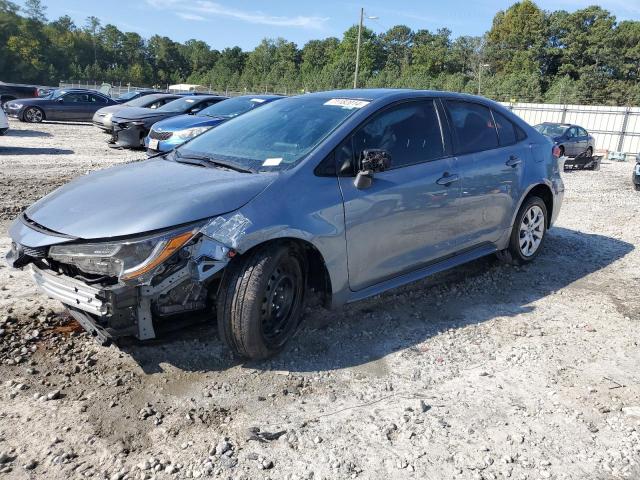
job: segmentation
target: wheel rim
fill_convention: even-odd
[[[39,109],[29,108],[25,113],[26,119],[30,122],[34,122],[36,123],[41,121],[42,119],[42,113]]]
[[[261,309],[261,327],[264,338],[270,345],[279,346],[284,343],[295,326],[295,317],[294,312],[296,304],[299,300],[300,293],[298,288],[299,280],[298,276],[281,264],[272,273],[266,286]]]
[[[529,257],[535,254],[541,243],[544,235],[545,223],[544,212],[539,206],[533,205],[527,210],[522,218],[519,234],[519,245],[522,256]]]

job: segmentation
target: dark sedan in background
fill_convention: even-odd
[[[44,120],[61,120],[90,121],[97,110],[104,107],[118,104],[114,100],[93,90],[77,89],[57,89],[46,97],[14,100],[6,103],[3,108],[9,116],[15,117],[22,121],[32,123],[38,123]]]
[[[141,108],[127,108],[120,111],[111,119],[113,129],[111,143],[120,147],[137,148],[144,146],[144,139],[147,135],[152,125],[161,120],[178,115],[189,114],[194,114],[207,107],[227,99],[227,97],[214,95],[189,95],[172,101],[157,109]]]
[[[190,139],[230,119],[271,102],[286,97],[275,95],[247,95],[232,98],[208,107],[193,115],[180,115],[163,120],[154,124],[145,140],[148,155],[168,151]]]
[[[592,157],[595,147],[595,139],[583,127],[576,125],[570,124],[545,122],[534,126],[534,128],[544,135],[550,138],[560,149],[560,156],[574,157],[584,153],[588,157]]]
[[[156,109],[168,103],[181,97],[177,94],[150,94],[136,98],[121,104],[113,105],[102,108],[95,113],[92,121],[95,126],[101,129],[106,133],[112,133],[112,124],[111,120],[114,115],[126,108],[141,108]]]

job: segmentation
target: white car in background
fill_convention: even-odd
[[[0,136],[5,134],[8,129],[9,129],[9,125],[7,117],[4,111],[0,107]]]

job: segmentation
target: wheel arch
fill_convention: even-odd
[[[258,248],[261,248],[267,245],[282,244],[289,244],[296,248],[298,248],[304,259],[305,263],[304,267],[306,275],[306,287],[310,289],[318,294],[323,305],[327,308],[331,307],[333,294],[331,277],[324,257],[319,248],[309,239],[293,236],[287,236],[285,235],[256,243],[245,249],[239,254],[246,255]]]
[[[537,196],[542,199],[545,204],[547,210],[546,227],[547,229],[551,227],[551,221],[553,214],[554,202],[553,191],[550,184],[542,182],[530,185],[529,187],[521,197],[517,207],[514,211],[511,223],[511,228],[513,228],[513,224],[517,215],[525,201],[532,196]]]

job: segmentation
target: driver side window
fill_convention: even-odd
[[[391,158],[391,168],[396,168],[416,164],[444,156],[444,149],[439,120],[433,101],[420,101],[401,104],[391,108],[375,116],[356,131],[353,137],[353,149],[356,162],[360,159],[363,151],[370,149],[381,149],[387,151]]]

